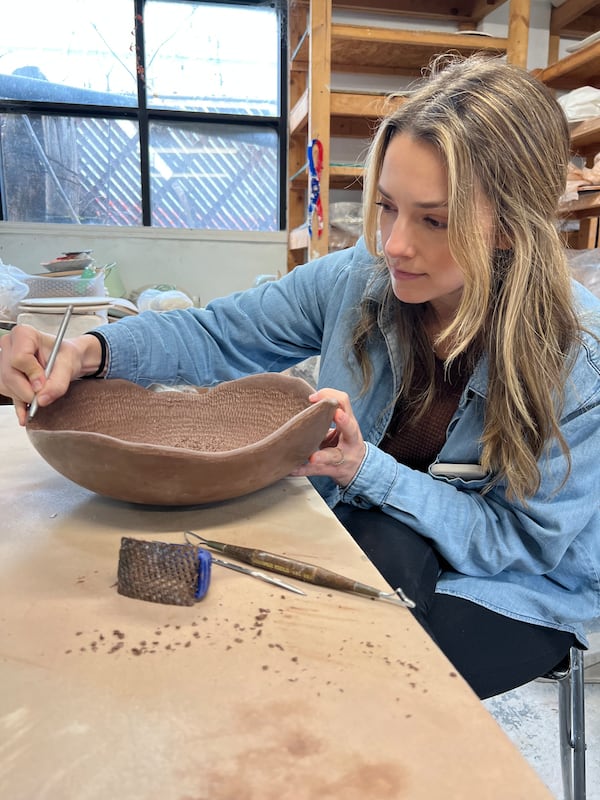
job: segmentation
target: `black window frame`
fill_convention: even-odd
[[[133,0],[134,16],[132,21],[138,66],[137,73],[137,106],[111,106],[8,99],[0,98],[0,113],[36,114],[52,117],[64,117],[126,119],[137,123],[139,135],[142,221],[141,226],[124,226],[129,228],[152,227],[151,212],[149,129],[152,122],[199,123],[245,127],[249,126],[276,131],[278,144],[278,231],[286,230],[287,138],[288,121],[287,44],[287,0],[176,0],[181,2],[247,6],[270,6],[277,10],[279,17],[279,113],[278,117],[259,115],[239,115],[213,112],[155,109],[147,107],[144,75],[145,71],[145,55],[143,27],[145,0]],[[6,202],[0,173],[0,221],[6,221]]]

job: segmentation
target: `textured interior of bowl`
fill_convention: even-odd
[[[176,447],[209,452],[227,451],[252,444],[272,433],[308,406],[308,394],[301,385],[269,376],[265,379],[246,379],[224,383],[210,390],[155,392],[124,381],[116,380],[98,382],[82,381],[73,384],[66,399],[45,409],[43,414],[32,419],[31,428],[101,433],[126,442],[146,443],[156,447]]]
[[[265,373],[194,391],[151,391],[124,380],[76,381],[65,396],[50,406],[39,409],[27,427],[29,437],[40,454],[59,472],[77,483],[101,494],[133,502],[167,505],[197,504],[239,496],[275,482],[304,461],[317,448],[329,429],[335,409],[333,400],[312,404],[307,400],[312,388],[303,379],[274,373]]]

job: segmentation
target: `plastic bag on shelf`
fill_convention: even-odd
[[[150,310],[160,312],[176,309],[183,309],[188,308],[194,305],[193,300],[185,293],[173,287],[169,287],[161,288],[160,286],[147,288],[140,293],[137,299],[137,307],[140,312]]]
[[[330,205],[330,217],[329,250],[334,251],[341,250],[353,246],[362,234],[363,228],[362,202],[337,202]]]
[[[581,121],[590,118],[600,116],[600,90],[590,86],[583,86],[573,90],[558,98],[558,101],[570,122]]]
[[[0,318],[11,322],[16,321],[18,314],[18,308],[19,304],[27,295],[29,291],[29,285],[25,282],[29,275],[18,268],[11,265],[5,265],[0,260]]]
[[[591,248],[593,249],[573,250],[567,250],[567,257],[573,277],[580,283],[587,287],[596,296],[600,297],[600,248]]]

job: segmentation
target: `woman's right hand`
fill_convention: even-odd
[[[101,361],[101,347],[96,337],[85,335],[70,339],[63,340],[49,378],[45,377],[45,369],[55,339],[54,335],[41,332],[35,328],[27,325],[17,325],[11,331],[0,338],[0,393],[12,398],[20,424],[25,425],[27,416],[27,409],[36,394],[40,406],[46,406],[65,394],[71,381],[80,376],[93,373]]]

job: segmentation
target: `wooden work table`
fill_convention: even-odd
[[[182,543],[184,529],[208,532],[213,539],[253,545],[316,563],[387,590],[387,586],[305,479],[287,479],[252,496],[203,508],[173,509],[138,507],[95,496],[59,475],[34,451],[11,406],[0,409],[0,797],[18,800],[294,800],[487,799],[535,800],[552,796],[492,718],[404,607],[298,583],[306,592],[305,598],[215,565],[208,595],[192,607],[169,606],[131,599],[118,594],[115,587],[121,536]]]

